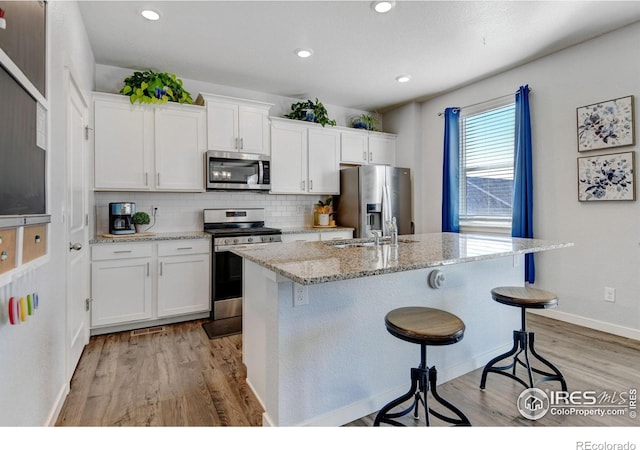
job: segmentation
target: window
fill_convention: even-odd
[[[460,120],[460,222],[461,227],[491,227],[511,230],[514,159],[515,104],[512,100],[509,104],[485,106],[482,110],[464,111]]]

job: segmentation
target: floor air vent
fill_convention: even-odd
[[[156,326],[154,327],[153,327],[138,329],[131,331],[131,336],[138,336],[162,332],[166,329],[164,326]]]

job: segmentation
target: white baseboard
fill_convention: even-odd
[[[54,426],[61,411],[67,396],[70,391],[70,382],[68,382],[63,385],[58,394],[55,401],[52,409],[50,412],[45,424],[45,426],[53,427]]]
[[[640,341],[640,330],[609,323],[572,314],[556,310],[535,310],[529,309],[528,312],[585,327],[623,337]]]

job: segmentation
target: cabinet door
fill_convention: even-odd
[[[359,164],[367,164],[368,160],[368,135],[364,133],[341,132],[341,155],[340,162],[344,163]]]
[[[308,128],[308,192],[320,194],[339,194],[339,164],[340,142],[340,132],[334,130],[322,128]]]
[[[204,143],[205,113],[204,108],[196,107],[180,107],[166,106],[155,110],[155,190],[184,191],[204,191],[204,159],[205,147]]]
[[[112,325],[134,321],[152,319],[152,287],[149,258],[133,258],[126,259],[91,262],[91,289],[92,293],[91,322],[92,327],[99,326]]]
[[[238,111],[239,117],[238,121],[239,125],[239,151],[243,152],[269,155],[269,131],[268,112],[263,109],[240,105]]]
[[[284,124],[277,122],[273,122],[271,126],[271,193],[297,194],[305,193],[307,189],[306,175],[307,159],[306,155],[307,135],[306,127],[302,126]]]
[[[320,240],[325,241],[334,240],[349,239],[353,239],[353,231],[341,230],[334,231],[321,231],[320,236]]]
[[[238,105],[233,103],[225,102],[207,101],[207,129],[208,149],[212,150],[227,151],[238,151],[239,144],[238,141],[239,126],[238,121]]]
[[[94,184],[96,189],[127,190],[144,190],[149,189],[152,175],[153,162],[153,111],[138,105],[131,105],[127,97],[110,100],[96,98],[94,104],[94,127],[95,135],[94,158]]]
[[[210,272],[210,254],[197,254],[193,255],[159,257],[158,274],[158,287],[157,314],[158,318],[206,311],[210,311],[210,292],[209,288]]]
[[[391,165],[391,166],[395,165],[396,143],[396,138],[392,136],[378,135],[372,135],[369,136],[369,164]]]

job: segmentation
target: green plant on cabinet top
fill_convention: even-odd
[[[164,72],[157,73],[150,70],[142,72],[136,71],[133,75],[124,79],[124,86],[119,93],[130,96],[130,100],[132,104],[137,101],[141,103],[165,103],[169,101],[180,103],[192,104],[193,102],[190,93],[183,89],[183,81],[175,76],[177,75]]]
[[[352,118],[351,121],[351,125],[353,128],[364,129],[371,131],[381,131],[378,127],[379,119],[376,115],[372,115],[362,114]]]
[[[283,117],[291,119],[313,122],[321,124],[324,128],[325,125],[336,126],[336,121],[329,118],[327,110],[321,102],[316,98],[315,103],[311,100],[304,101],[295,103],[291,105],[291,112]]]

